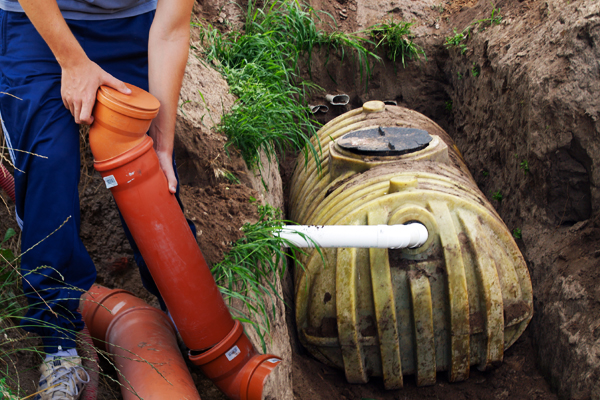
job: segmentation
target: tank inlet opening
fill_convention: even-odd
[[[307,248],[321,247],[326,248],[389,248],[393,249],[408,248],[414,249],[423,245],[428,240],[428,232],[426,227],[418,222],[412,221],[406,224],[400,225],[310,225],[292,225],[284,226],[278,233],[279,237],[298,247]]]

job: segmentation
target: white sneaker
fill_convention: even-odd
[[[38,392],[34,400],[78,400],[85,385],[90,379],[88,374],[81,365],[81,357],[53,357],[42,364],[40,368],[41,376],[39,383]]]

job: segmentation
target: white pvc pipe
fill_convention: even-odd
[[[393,249],[404,248],[416,248],[421,246],[428,240],[428,231],[423,224],[415,222],[404,225],[348,225],[310,226],[292,225],[284,226],[278,235],[298,247],[307,247],[338,248],[342,247],[353,248],[389,248]]]

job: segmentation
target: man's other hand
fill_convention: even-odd
[[[157,155],[159,160],[160,166],[167,179],[169,189],[170,193],[175,194],[177,187],[177,181],[173,167],[172,152],[166,152],[157,150]]]

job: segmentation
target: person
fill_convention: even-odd
[[[29,308],[21,323],[24,328],[41,336],[46,357],[42,365],[38,399],[77,399],[89,377],[82,367],[76,349],[76,335],[84,326],[78,307],[81,293],[91,287],[96,277],[95,267],[79,236],[80,217],[78,188],[80,165],[78,124],[92,124],[96,91],[102,85],[107,85],[125,94],[131,93],[125,82],[150,91],[161,103],[160,111],[149,130],[171,193],[178,195],[178,182],[173,156],[174,132],[178,98],[189,49],[189,23],[194,0],[0,0],[0,119],[10,155],[15,166],[16,218],[22,230],[22,247],[21,268],[24,292],[29,302]],[[164,305],[139,252],[131,241],[145,286],[158,297],[163,309]]]

